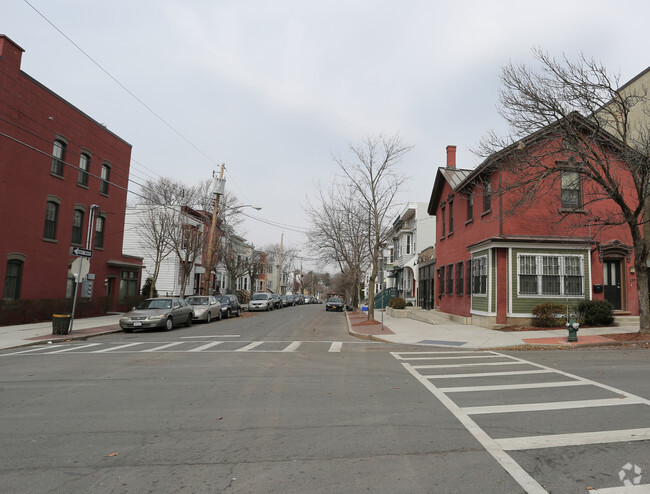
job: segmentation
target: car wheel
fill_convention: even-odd
[[[123,328],[123,332],[126,333],[133,333],[134,330],[130,328]]]
[[[225,318],[230,318],[231,316],[231,312],[229,308],[226,312],[225,316],[227,317]]]
[[[211,321],[211,313],[209,310],[206,317],[206,324],[209,324]]]
[[[173,321],[171,317],[168,317],[165,324],[165,330],[167,331],[171,331],[173,328]]]
[[[220,321],[222,318],[222,313],[220,309],[217,316],[217,320]]]
[[[191,327],[192,323],[192,316],[191,312],[188,316],[187,320],[185,324],[186,327]]]

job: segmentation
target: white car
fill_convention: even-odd
[[[266,311],[273,310],[274,302],[270,293],[255,293],[252,297],[249,303],[249,311],[257,311],[264,310]]]

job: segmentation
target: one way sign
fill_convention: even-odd
[[[71,255],[79,256],[82,257],[91,258],[93,254],[92,250],[83,249],[78,247],[71,247],[70,252]]]

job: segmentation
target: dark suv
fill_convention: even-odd
[[[222,317],[226,318],[233,316],[241,316],[241,306],[237,297],[231,294],[225,295],[216,295],[217,300],[221,303],[221,307]]]

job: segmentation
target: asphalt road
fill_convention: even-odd
[[[641,435],[650,427],[648,371],[650,367],[647,351],[594,349],[575,351],[519,352],[461,352],[432,347],[411,347],[358,340],[348,336],[344,314],[325,312],[323,305],[295,307],[168,331],[151,331],[109,335],[78,342],[0,351],[0,493],[90,492],[97,493],[149,492],[236,493],[451,493],[584,492],[588,489],[622,488],[626,481],[650,484],[650,438],[630,437],[630,429]],[[591,432],[613,430],[624,440],[595,443]],[[546,385],[558,381],[577,381],[574,385]],[[612,406],[616,399],[632,403],[626,406]]]

